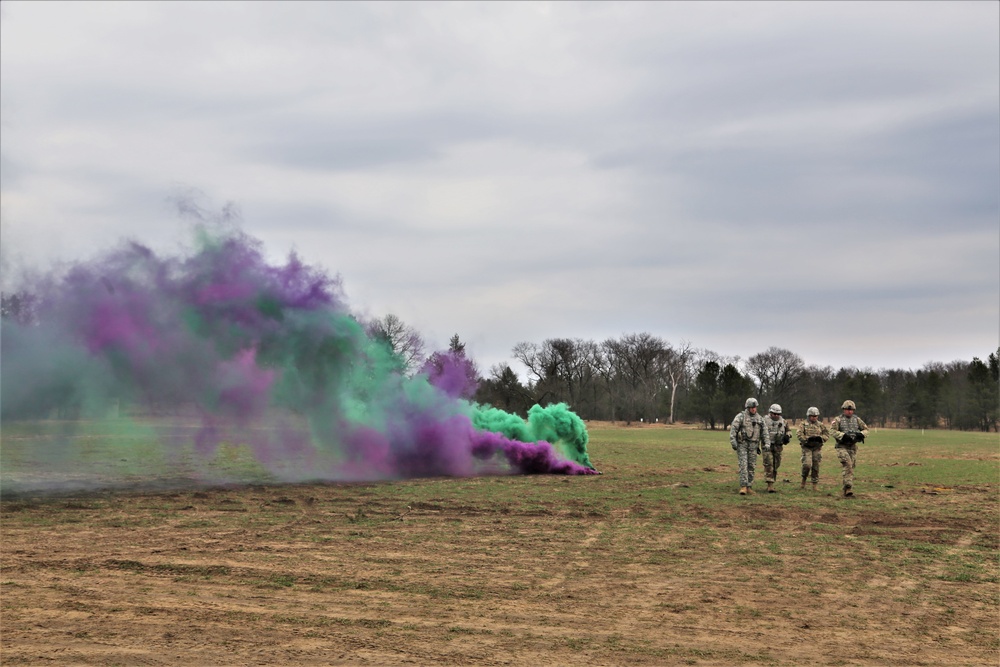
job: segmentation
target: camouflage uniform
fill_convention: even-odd
[[[759,447],[769,447],[768,432],[764,419],[760,414],[750,414],[749,409],[745,409],[734,418],[730,431],[730,440],[732,448],[737,452],[739,467],[740,486],[751,490],[754,478],[756,459]]]
[[[776,482],[776,473],[781,464],[783,447],[786,443],[787,425],[784,419],[779,415],[777,420],[769,416],[765,423],[768,428],[770,447],[764,448],[763,456],[765,471],[765,481],[771,483]]]
[[[813,484],[817,484],[819,479],[820,463],[822,459],[821,452],[822,445],[830,438],[829,428],[820,421],[813,423],[807,418],[799,427],[797,433],[801,448],[801,470],[802,484],[811,475]],[[821,442],[810,442],[810,438],[819,438]]]
[[[842,415],[835,418],[831,423],[830,431],[837,443],[835,449],[842,466],[843,489],[846,495],[853,495],[852,489],[854,481],[854,470],[856,463],[857,441],[863,441],[868,434],[868,427],[861,419],[852,413],[850,416]]]

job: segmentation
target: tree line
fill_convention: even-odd
[[[756,396],[764,407],[779,402],[787,419],[803,419],[808,407],[817,406],[824,416],[837,415],[843,399],[853,399],[869,425],[921,428],[942,427],[951,429],[997,431],[1000,409],[1000,348],[983,359],[926,364],[921,370],[835,368],[807,365],[797,353],[773,346],[744,360],[683,344],[677,346],[646,332],[602,341],[556,338],[540,343],[520,342],[512,350],[513,358],[527,368],[527,380],[523,382],[508,363],[496,364],[481,381],[475,399],[521,414],[534,403],[566,402],[584,419],[632,422],[698,422],[709,428],[726,428],[747,397]]]
[[[576,338],[550,338],[541,343],[519,342],[512,349],[512,358],[527,370],[524,381],[507,362],[496,364],[483,376],[457,334],[452,337],[447,354],[460,359],[470,387],[479,384],[472,399],[524,416],[533,404],[567,403],[582,419],[622,422],[700,423],[709,428],[727,428],[734,414],[742,409],[746,397],[755,396],[765,407],[779,402],[787,419],[802,419],[808,407],[815,406],[827,417],[838,414],[842,400],[852,398],[867,423],[879,426],[997,431],[1000,424],[1000,348],[986,357],[942,363],[932,362],[917,370],[821,367],[807,364],[791,350],[771,347],[744,360],[736,356],[726,356],[685,343],[676,345],[645,331],[599,341]],[[401,373],[434,372],[444,363],[443,353],[425,354],[426,344],[418,331],[391,313],[362,323],[371,338],[382,343],[395,355]],[[0,318],[30,322],[35,318],[32,295],[18,292],[0,297]]]
[[[512,349],[512,358],[526,369],[525,380],[506,362],[494,365],[484,376],[473,359],[466,357],[465,346],[456,333],[450,341],[449,352],[460,356],[468,365],[467,373],[479,383],[473,400],[524,416],[534,404],[566,403],[583,419],[621,422],[700,423],[711,429],[726,428],[747,397],[754,396],[766,407],[779,402],[787,419],[803,419],[808,408],[815,405],[827,418],[840,413],[840,405],[847,397],[855,401],[867,423],[878,426],[995,431],[1000,427],[1000,347],[986,358],[947,363],[929,362],[921,370],[881,369],[808,365],[791,350],[773,347],[745,359],[683,344],[676,345],[645,331],[599,341],[553,337],[540,343],[518,342]],[[365,323],[370,335],[386,344],[398,356],[403,373],[426,372],[425,344],[417,331],[392,314]]]

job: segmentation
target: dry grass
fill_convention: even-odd
[[[836,498],[832,451],[821,494],[802,493],[782,483],[780,494],[738,498],[730,450],[718,434],[654,427],[629,429],[592,424],[592,456],[605,475],[591,478],[525,477],[420,480],[368,485],[251,486],[156,493],[107,493],[44,498],[8,497],[2,502],[2,664],[169,665],[286,664],[670,665],[996,665],[1000,656],[997,634],[1000,587],[996,441],[957,433],[950,446],[925,451],[905,439],[863,452],[857,501]],[[964,471],[963,483],[944,484],[937,464]],[[797,460],[786,455],[785,469],[795,475]]]

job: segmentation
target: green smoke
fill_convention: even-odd
[[[543,407],[537,404],[529,410],[527,422],[517,416],[496,408],[485,406],[473,406],[472,420],[475,427],[482,430],[499,433],[511,439],[526,442],[546,441],[558,447],[562,454],[571,460],[592,469],[594,468],[588,454],[587,447],[589,436],[584,421],[563,403],[558,403]]]
[[[463,400],[473,394],[475,375],[463,358],[441,352],[414,377],[401,374],[397,357],[348,310],[339,281],[291,256],[284,266],[267,264],[260,243],[240,232],[223,230],[198,237],[194,253],[165,258],[134,242],[29,283],[17,309],[2,308],[0,415],[5,437],[0,482],[7,489],[53,489],[152,482],[202,484],[254,479],[285,481],[394,479],[420,476],[492,474],[596,474],[586,454],[587,433],[581,420],[563,405],[532,408],[527,420]]]

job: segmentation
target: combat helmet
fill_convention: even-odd
[[[813,416],[813,415],[817,416],[821,415],[817,407],[810,407],[807,411],[807,417],[809,416]]]
[[[751,397],[746,400],[745,404],[745,408],[757,407],[758,403],[757,399]]]
[[[769,409],[769,412],[772,413],[780,415],[782,414],[782,410],[780,405],[778,404],[772,404]]]
[[[855,403],[851,400],[845,400],[841,407],[842,410],[850,408],[851,410],[856,409],[856,407]]]

